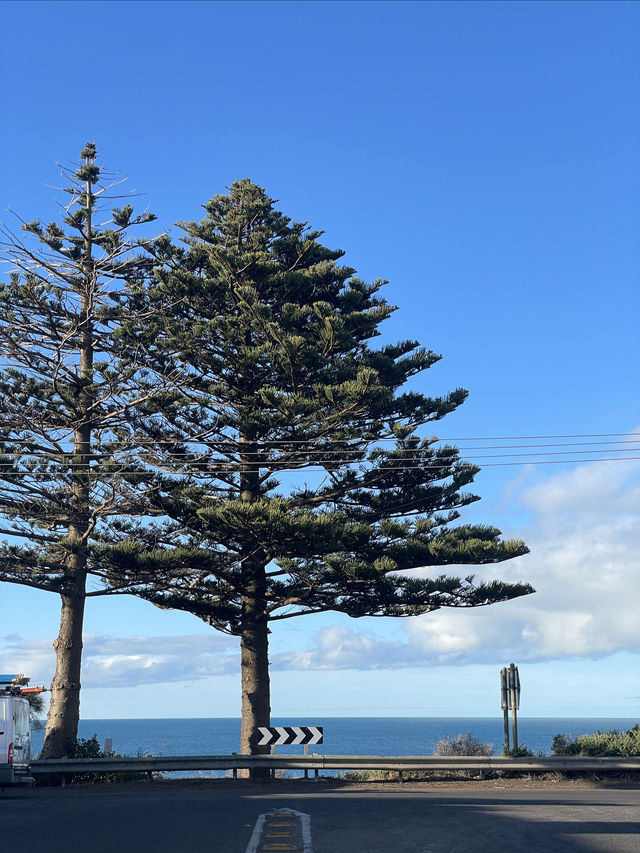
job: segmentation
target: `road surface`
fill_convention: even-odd
[[[160,783],[5,790],[0,796],[0,848],[9,851],[27,850],[36,853],[252,853],[267,851],[295,851],[299,853],[499,853],[533,853],[575,853],[582,850],[598,853],[640,853],[640,789],[631,787],[520,789],[493,787],[471,788],[414,788],[408,783],[403,786],[357,786],[301,780],[295,784],[254,785],[245,781],[221,785]]]

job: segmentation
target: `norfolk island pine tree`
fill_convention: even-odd
[[[460,389],[441,399],[401,390],[407,381],[440,359],[411,340],[374,349],[369,344],[393,309],[379,296],[382,281],[366,284],[338,262],[343,252],[329,250],[318,241],[321,234],[280,214],[263,189],[243,179],[205,205],[205,219],[182,224],[187,248],[178,248],[167,240],[155,245],[158,281],[150,292],[141,285],[128,313],[145,312],[150,298],[160,309],[143,329],[125,330],[119,344],[145,352],[146,366],[162,378],[170,370],[181,378],[171,390],[164,385],[161,409],[153,401],[131,412],[139,444],[145,446],[144,463],[159,471],[159,489],[150,495],[156,513],[166,518],[153,524],[117,520],[119,544],[105,549],[99,570],[118,588],[137,583],[136,594],[161,606],[189,611],[221,631],[240,636],[242,684],[241,752],[258,754],[257,727],[270,725],[268,638],[270,623],[307,614],[338,610],[353,617],[417,615],[443,607],[476,607],[532,593],[530,585],[493,582],[474,585],[472,577],[411,577],[407,570],[500,562],[528,553],[523,541],[500,539],[500,531],[490,526],[456,524],[461,509],[478,498],[463,491],[479,469],[460,460],[455,447],[436,447],[436,438],[419,438],[415,432],[457,408],[467,395]],[[307,472],[314,485],[284,486],[298,472]]]
[[[9,278],[0,287],[0,532],[7,538],[0,547],[0,579],[57,594],[61,601],[60,630],[55,643],[56,663],[42,757],[61,757],[76,737],[79,714],[83,619],[86,597],[118,592],[114,586],[88,589],[92,547],[103,536],[110,519],[122,513],[135,516],[148,504],[143,498],[149,486],[144,475],[133,474],[129,455],[113,445],[114,429],[121,438],[127,424],[126,407],[140,398],[136,377],[139,367],[134,352],[126,362],[113,356],[113,339],[123,318],[116,295],[125,282],[138,282],[151,273],[153,263],[141,242],[129,236],[132,228],[156,219],[148,212],[135,216],[131,204],[103,212],[117,195],[117,181],[103,182],[94,144],[87,142],[76,169],[62,169],[67,196],[63,225],[23,222],[21,235],[2,229],[3,259],[10,264]]]

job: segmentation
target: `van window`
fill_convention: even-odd
[[[16,733],[22,735],[28,734],[30,726],[29,715],[29,706],[27,702],[21,702],[15,702],[16,722]]]

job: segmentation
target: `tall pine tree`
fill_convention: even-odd
[[[56,663],[42,757],[61,757],[78,732],[83,619],[86,596],[117,592],[113,587],[86,589],[93,544],[102,538],[109,520],[123,513],[134,516],[147,506],[145,477],[133,473],[135,461],[113,441],[127,430],[127,407],[141,402],[137,378],[140,363],[134,351],[124,360],[113,357],[113,341],[124,318],[118,303],[118,291],[151,275],[152,262],[143,245],[129,234],[132,228],[155,219],[149,212],[136,216],[130,204],[104,213],[114,196],[117,181],[102,183],[95,145],[87,142],[76,169],[62,169],[67,197],[63,223],[24,222],[21,235],[3,231],[3,257],[12,266],[9,278],[0,288],[0,533],[6,537],[0,548],[0,579],[56,593],[61,599],[60,631],[55,643]]]
[[[270,724],[268,651],[269,623],[302,615],[333,610],[355,616],[408,616],[446,607],[473,607],[510,599],[533,591],[527,584],[482,583],[441,574],[442,565],[496,563],[528,552],[522,541],[503,541],[494,527],[457,524],[460,509],[478,499],[464,491],[479,469],[460,460],[456,448],[436,446],[436,438],[419,438],[415,432],[457,408],[467,395],[460,389],[438,399],[402,389],[407,382],[440,359],[411,341],[371,348],[379,326],[394,310],[378,295],[383,281],[367,284],[339,262],[343,253],[322,246],[319,233],[282,215],[261,188],[244,179],[208,203],[203,221],[183,224],[187,249],[176,249],[167,240],[159,249],[158,283],[150,294],[141,288],[131,313],[144,310],[149,296],[162,308],[143,331],[136,327],[121,341],[146,353],[147,365],[163,378],[170,369],[180,373],[178,386],[164,389],[162,408],[138,406],[134,426],[146,443],[145,463],[164,473],[154,507],[169,520],[153,525],[123,524],[119,549],[105,549],[102,567],[116,586],[137,580],[137,594],[160,605],[190,611],[218,629],[240,636],[242,680],[242,752],[259,753],[256,728]],[[434,568],[433,577],[411,576],[406,570]]]

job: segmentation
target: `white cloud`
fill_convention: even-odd
[[[555,476],[526,490],[517,498],[512,488],[511,497],[533,513],[529,528],[519,532],[531,547],[531,555],[476,570],[477,579],[499,577],[508,581],[527,580],[538,590],[534,595],[484,608],[440,611],[402,621],[406,640],[380,640],[377,626],[365,632],[359,626],[372,624],[373,620],[359,621],[356,626],[330,626],[318,632],[307,649],[271,654],[272,669],[279,671],[401,669],[405,667],[537,662],[559,659],[600,658],[620,651],[640,649],[640,557],[640,464],[630,463],[592,463]],[[211,634],[141,637],[116,637],[91,633],[84,638],[83,684],[86,688],[191,681],[239,671],[238,640],[211,630]],[[34,683],[50,683],[55,665],[51,639],[25,640],[13,634],[0,639],[0,670],[28,673]],[[453,572],[468,573],[468,567],[450,567]]]
[[[82,673],[83,687],[131,687],[142,684],[192,681],[239,670],[237,639],[212,631],[211,634],[202,635],[139,637],[117,637],[94,634],[86,635],[84,639]],[[54,674],[55,660],[50,640],[26,640],[15,634],[0,639],[1,658],[4,669],[23,672],[31,677],[32,684],[42,683],[48,686]]]
[[[477,576],[490,577],[493,572],[510,581],[523,577],[537,589],[537,594],[473,612],[443,611],[408,621],[409,638],[427,653],[442,654],[442,661],[465,663],[487,661],[495,655],[529,661],[571,657],[599,657],[623,650],[640,648],[640,556],[640,465],[629,463],[594,463],[557,476],[524,492],[519,501],[535,513],[533,522],[523,535],[532,550],[530,556],[481,570]],[[443,637],[453,647],[450,656],[443,647]]]
[[[43,639],[25,640],[17,634],[13,633],[0,638],[0,669],[4,673],[21,673],[31,678],[31,685],[49,683],[53,675],[55,665],[53,648],[50,639]]]
[[[604,462],[578,466],[571,471],[555,475],[545,482],[527,489],[520,498],[520,502],[536,512],[546,526],[572,526],[576,512],[583,524],[587,519],[601,522],[606,519],[615,519],[619,523],[637,521],[640,510],[640,465],[634,461],[623,460],[617,463]]]
[[[356,669],[380,669],[394,666],[402,650],[406,648],[407,644],[377,641],[375,637],[366,633],[354,631],[344,626],[327,628],[318,632],[315,636],[311,649],[301,651],[280,653],[271,656],[272,668],[278,670],[333,670]]]
[[[537,589],[536,594],[485,608],[469,610],[443,610],[406,620],[407,642],[376,641],[375,636],[345,627],[320,631],[309,651],[281,656],[274,662],[278,667],[306,669],[371,669],[519,661],[528,662],[573,658],[600,658],[619,651],[640,649],[640,464],[604,462],[580,466],[523,491],[518,500],[534,515],[528,529],[520,533],[532,549],[530,555],[505,563],[477,568],[477,580],[498,577],[508,581],[527,580]]]

